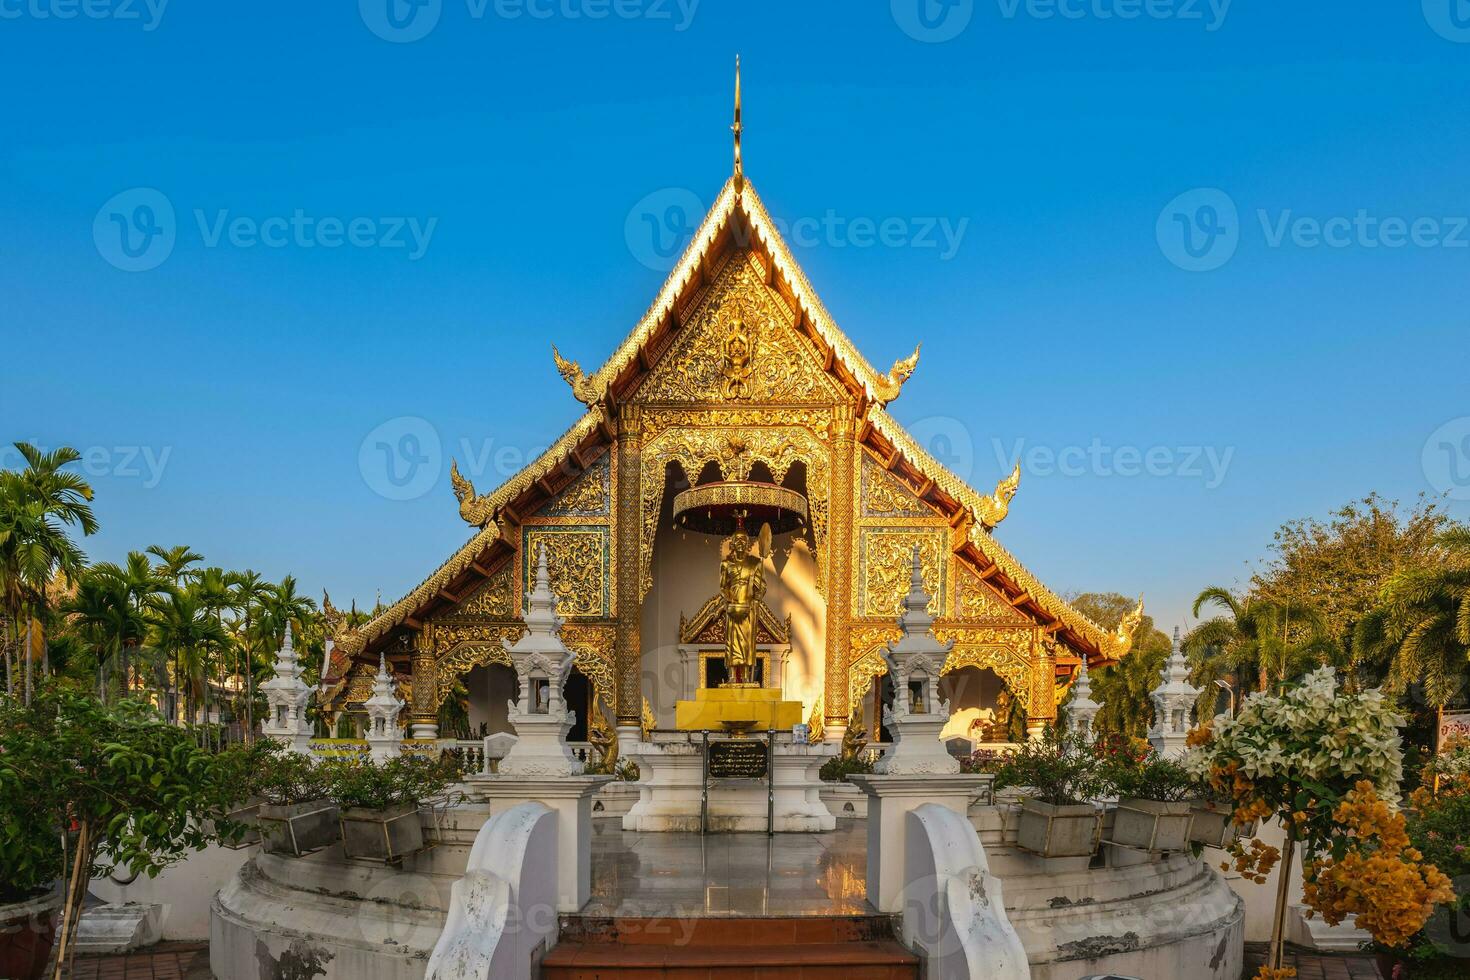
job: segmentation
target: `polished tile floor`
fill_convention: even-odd
[[[592,901],[582,914],[598,916],[702,916],[709,915],[820,916],[865,914],[873,912],[865,899],[866,827],[862,821],[840,820],[836,831],[820,834],[683,834],[622,831],[617,820],[596,820],[592,850]]]

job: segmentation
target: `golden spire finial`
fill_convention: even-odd
[[[741,152],[741,137],[742,133],[741,108],[740,60],[737,53],[735,68],[735,86],[734,121],[731,128],[734,135],[734,178],[737,191],[743,187],[743,170]]]

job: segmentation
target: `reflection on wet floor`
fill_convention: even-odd
[[[592,848],[592,899],[584,914],[618,916],[760,915],[775,916],[868,914],[873,911],[865,899],[866,827],[863,821],[839,820],[836,831],[817,834],[726,834],[650,833],[623,831],[617,819],[595,820]]]

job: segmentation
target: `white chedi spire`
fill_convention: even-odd
[[[1154,710],[1154,722],[1149,731],[1149,741],[1161,754],[1171,757],[1181,756],[1185,752],[1191,712],[1201,691],[1188,683],[1189,668],[1182,650],[1179,627],[1175,626],[1171,653],[1161,673],[1161,683],[1150,695]]]
[[[565,704],[562,688],[574,664],[574,654],[561,640],[562,619],[556,613],[557,598],[551,588],[546,549],[538,548],[534,587],[527,596],[522,618],[527,631],[515,644],[502,641],[518,677],[518,699],[508,702],[509,719],[518,738],[498,767],[498,773],[509,775],[577,775],[584,769],[566,743],[566,736],[575,722],[575,715]]]
[[[262,731],[268,736],[286,742],[292,750],[304,753],[309,751],[309,742],[312,732],[310,723],[306,717],[306,709],[312,690],[302,679],[303,670],[294,648],[292,625],[288,619],[282,646],[278,651],[274,667],[274,676],[260,686],[260,691],[266,696],[270,709]]]
[[[886,647],[883,653],[893,685],[893,706],[884,715],[893,735],[893,745],[875,766],[875,771],[884,774],[957,773],[960,769],[959,762],[946,751],[939,736],[950,715],[949,704],[939,698],[939,677],[954,642],[941,643],[933,632],[934,617],[929,611],[930,597],[924,588],[921,550],[917,547],[913,550],[909,592],[902,600],[898,624],[901,631],[900,639]]]
[[[1092,736],[1094,721],[1104,706],[1091,698],[1091,684],[1086,657],[1083,656],[1076,679],[1073,684],[1073,696],[1068,708],[1068,731],[1086,737]]]
[[[402,738],[397,719],[406,704],[396,696],[393,677],[387,668],[385,654],[380,652],[380,667],[374,679],[371,697],[363,704],[369,719],[369,731],[367,737],[371,756],[378,761],[400,755]]]

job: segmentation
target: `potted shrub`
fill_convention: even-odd
[[[378,763],[370,759],[333,761],[326,766],[331,797],[339,808],[339,824],[346,857],[394,861],[422,849],[424,844],[419,808],[422,801],[442,791],[455,777],[454,761],[416,756],[403,756]]]
[[[216,757],[201,745],[192,729],[164,724],[150,706],[129,700],[107,707],[90,695],[44,682],[28,706],[0,697],[0,911],[0,976],[29,980],[41,974],[57,938],[57,960],[65,960],[89,880],[122,867],[152,877],[187,854],[240,829],[222,818],[230,798]]]
[[[264,801],[258,808],[257,819],[263,849],[271,853],[299,857],[336,843],[339,839],[338,808],[329,800],[325,767],[307,755],[291,752],[268,754],[254,786]]]
[[[1044,742],[1027,742],[997,769],[995,788],[1016,787],[1022,791],[1016,842],[1021,849],[1046,858],[1090,856],[1097,847],[1102,813],[1092,801],[1102,787],[1097,759],[1080,740],[1072,737],[1049,736]]]
[[[1119,799],[1114,812],[1110,843],[1153,853],[1183,850],[1189,843],[1195,802],[1200,794],[1198,782],[1182,764],[1153,754],[1136,764],[1126,763],[1110,767],[1104,775]]]
[[[1241,824],[1234,819],[1235,807],[1232,803],[1206,796],[1193,802],[1192,807],[1189,840],[1209,847],[1228,849],[1240,838],[1254,837],[1259,823],[1255,819]]]

